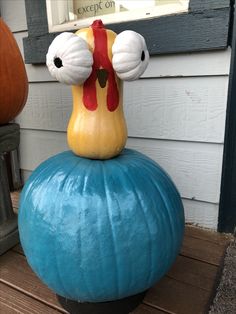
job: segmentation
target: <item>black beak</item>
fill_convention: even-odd
[[[107,85],[106,84],[108,77],[108,71],[105,69],[100,69],[98,70],[97,71],[97,76],[99,83],[100,87],[103,88]]]

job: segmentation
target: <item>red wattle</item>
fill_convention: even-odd
[[[117,84],[115,78],[115,73],[113,69],[112,64],[108,56],[108,51],[107,34],[103,24],[101,20],[97,20],[93,22],[92,27],[94,38],[94,49],[93,56],[94,62],[91,75],[88,79],[84,84],[83,93],[83,100],[85,107],[89,110],[93,111],[97,109],[98,103],[97,101],[96,90],[97,70],[104,69],[108,71],[108,76],[107,103],[107,107],[110,112],[115,111],[119,104],[119,94]]]

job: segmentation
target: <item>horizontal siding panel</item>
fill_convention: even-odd
[[[215,203],[219,203],[219,197],[221,173],[223,148],[223,145],[217,144],[190,143],[186,142],[164,141],[129,138],[127,147],[135,149],[146,154],[159,163],[170,175],[184,198],[198,200]],[[21,142],[20,146],[21,168],[30,171],[35,169],[42,161],[55,154],[68,149],[66,139],[66,133],[62,132],[37,131],[33,130],[21,130]]]
[[[195,76],[228,75],[229,73],[230,64],[231,48],[225,50],[219,51],[204,52],[192,53],[187,53],[171,55],[152,56],[150,59],[149,65],[142,77],[158,77]]]
[[[12,32],[24,31],[27,30],[26,16],[25,7],[25,0],[14,0],[16,1],[10,0],[3,0],[1,1],[0,2],[0,7],[1,15],[4,20],[5,21]]]
[[[72,108],[72,96],[71,87],[55,82],[49,83],[31,83],[29,86],[29,93],[27,102],[22,113],[17,117],[16,121],[20,124],[21,128],[38,129],[60,131],[64,131],[67,129],[67,125],[70,115]]]
[[[66,132],[55,132],[45,131],[27,130],[21,129],[20,139],[20,168],[26,170],[32,171],[41,163],[48,158],[56,154],[69,149],[67,145],[66,136]]]
[[[217,229],[218,219],[218,215],[219,205],[217,204],[208,203],[204,202],[200,202],[192,200],[183,199],[183,203],[185,211],[185,219],[186,223],[191,223],[197,226],[200,226],[205,228],[209,228],[215,230]]]
[[[214,204],[210,203],[196,201],[194,200],[182,199],[184,207],[185,215],[185,219],[186,223],[190,223],[199,226],[216,230],[217,229],[218,215],[218,204]],[[22,169],[21,174],[23,179],[23,183],[27,181],[32,172],[33,171],[23,170]]]
[[[150,157],[160,164],[170,175],[178,188],[182,197],[195,200],[198,200],[215,203],[219,203],[219,199],[221,176],[222,161],[223,149],[223,145],[219,144],[194,143],[171,141],[165,141],[129,138],[127,146],[142,152]]]
[[[204,76],[227,75],[229,74],[230,60],[231,50],[230,48],[226,50],[208,52],[188,53],[172,55],[154,56],[150,58],[149,65],[142,78],[165,77],[174,77],[197,76]],[[27,64],[26,66],[29,82],[55,81],[55,79],[51,77],[47,69],[46,65],[35,65]],[[23,56],[23,38],[28,36],[28,32],[22,32],[14,34]]]
[[[220,76],[218,77],[208,77],[168,78],[139,80],[135,82],[125,83],[124,92],[124,107],[127,120],[129,136],[136,137],[206,142],[223,143],[224,137],[225,118],[227,97],[228,77]],[[22,128],[50,130],[57,131],[66,131],[67,125],[72,108],[72,95],[70,87],[54,82],[49,83],[44,83],[30,84],[29,94],[27,103],[22,113],[17,119]]]
[[[224,140],[225,117],[227,100],[228,77],[218,76],[220,77],[207,77],[175,78],[140,80],[134,82],[130,82],[125,85],[124,98],[125,110],[128,123],[129,136],[140,137],[179,140],[222,143]]]

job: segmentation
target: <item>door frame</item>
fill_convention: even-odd
[[[219,211],[218,226],[218,232],[225,232],[236,233],[236,25],[235,10],[234,1],[232,1],[231,13],[231,17],[230,36],[229,35],[230,40],[229,44],[232,48],[231,55],[230,69],[227,104],[226,117],[225,134],[224,145],[223,162],[222,171],[221,190]]]

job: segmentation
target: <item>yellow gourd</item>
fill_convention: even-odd
[[[93,67],[94,76],[97,76],[96,80],[87,81],[82,85],[77,85],[72,87],[73,97],[73,110],[67,130],[67,135],[68,143],[73,152],[80,156],[95,159],[108,159],[119,154],[126,144],[127,136],[127,131],[126,124],[123,112],[123,83],[117,76],[112,67],[112,48],[116,35],[114,32],[104,29],[100,21],[93,23],[92,27],[79,30],[76,34],[84,39],[93,53],[94,61]],[[114,76],[116,87],[117,85],[118,99],[113,97],[113,102],[118,102],[109,104],[114,108],[109,109],[108,98],[108,93],[112,93],[114,97],[115,91],[109,89],[110,80],[111,76]],[[96,90],[96,97],[97,105],[94,98],[89,100],[87,106],[84,99],[86,93],[93,94]],[[110,65],[108,69],[103,69],[102,64],[108,55]],[[93,96],[87,95],[88,98]],[[92,73],[89,79],[93,76]],[[94,83],[95,86],[90,86]]]

